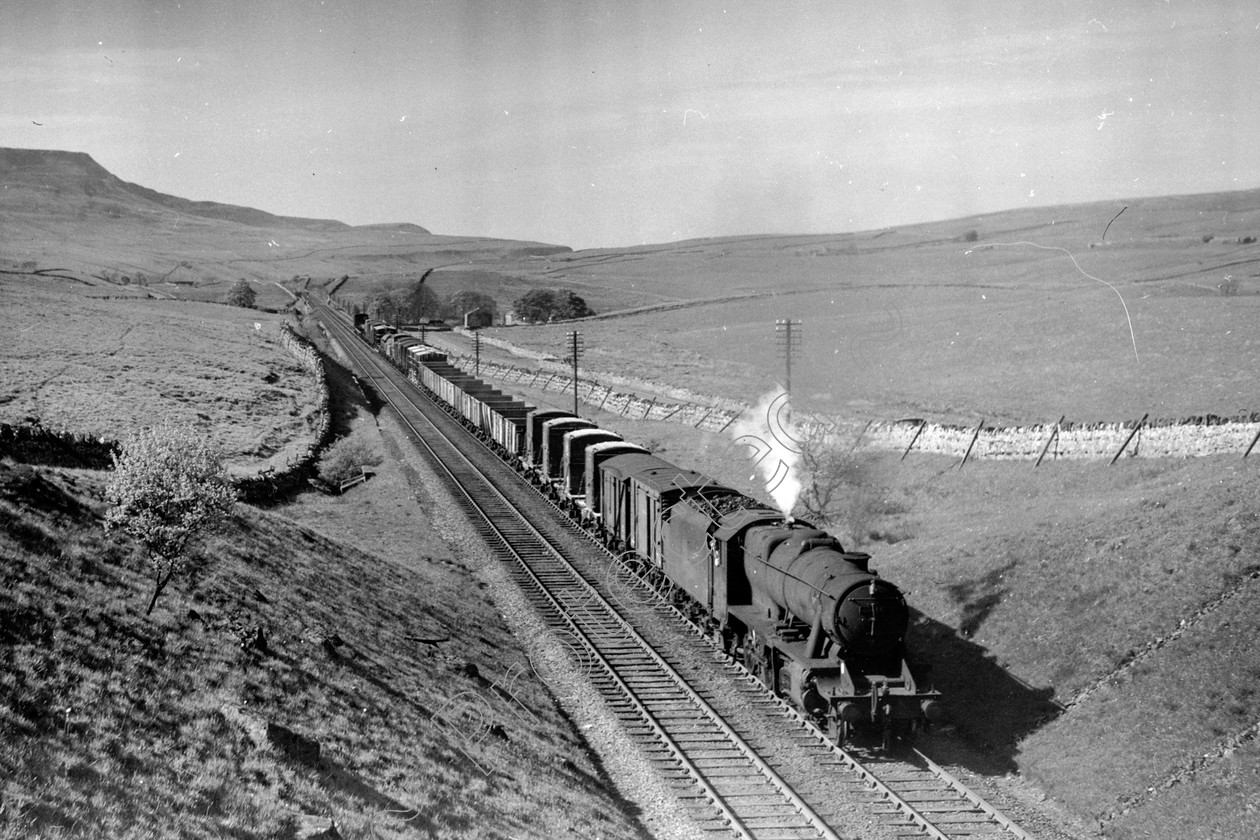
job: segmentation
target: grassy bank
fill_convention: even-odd
[[[5,659],[0,707],[0,837],[295,837],[335,822],[346,837],[641,836],[631,807],[619,800],[537,678],[485,592],[470,588],[466,569],[417,545],[402,564],[322,535],[287,518],[245,507],[205,548],[191,575],[170,588],[149,620],[141,615],[148,582],[128,549],[105,541],[98,521],[100,475],[4,467],[0,477],[0,548],[6,558],[0,590],[0,653]],[[279,736],[277,725],[319,743],[318,759]]]

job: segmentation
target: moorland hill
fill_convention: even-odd
[[[257,209],[167,195],[120,179],[82,152],[0,148],[0,215],[4,220],[0,243],[0,269],[11,271],[59,271],[89,284],[126,284],[148,289],[150,296],[222,300],[227,283],[243,278],[265,284],[297,277],[337,278],[352,274],[401,283],[418,278],[427,268],[452,262],[568,251],[560,246],[486,238],[437,235],[414,223],[352,226],[339,221],[281,216]]]

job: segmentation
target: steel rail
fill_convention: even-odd
[[[963,783],[923,753],[917,749],[913,749],[914,754],[927,766],[930,771],[991,818],[1007,831],[1021,840],[1033,840],[1033,838],[999,811],[972,791]]]
[[[466,485],[471,476],[481,477],[477,488],[506,509],[520,527],[550,554],[549,560],[560,565],[587,598],[583,603],[596,603],[602,611],[603,620],[610,621],[623,636],[633,642],[696,710],[713,723],[758,774],[824,839],[840,840],[826,823],[686,681],[615,609],[551,542],[519,510],[450,439],[391,376],[392,369],[379,365],[379,357],[352,341],[341,343],[348,354],[357,359],[371,380],[388,384],[396,392],[396,397],[382,391],[382,395],[414,433],[419,443],[429,452],[431,459],[457,488],[504,551],[522,567],[556,615],[564,621],[573,634],[655,734],[657,738],[684,768],[731,828],[748,839],[756,836],[699,768],[686,756],[686,750],[666,731],[639,694],[626,681],[579,623],[571,609],[550,593],[555,584],[546,584],[489,512]],[[399,399],[414,407],[449,446],[466,473],[462,479],[400,408]],[[348,327],[338,322],[339,332],[345,333]]]

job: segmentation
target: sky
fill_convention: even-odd
[[[168,194],[356,224],[412,222],[437,233],[540,241],[580,248],[625,246],[721,235],[848,232],[960,217],[1022,207],[1260,187],[1260,6],[1249,0],[1110,0],[923,0],[919,2],[709,2],[705,0],[406,0],[6,0],[0,13],[0,146],[84,151],[119,177]]]

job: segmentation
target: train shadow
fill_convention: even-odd
[[[924,742],[937,760],[960,764],[975,772],[987,775],[999,775],[1017,771],[1018,746],[1021,741],[1065,712],[1065,708],[1055,700],[1053,687],[1040,688],[1030,685],[1000,666],[984,647],[962,636],[959,631],[912,609],[908,646],[918,660],[932,665],[930,674],[933,686],[943,694],[951,723],[941,727]]]

